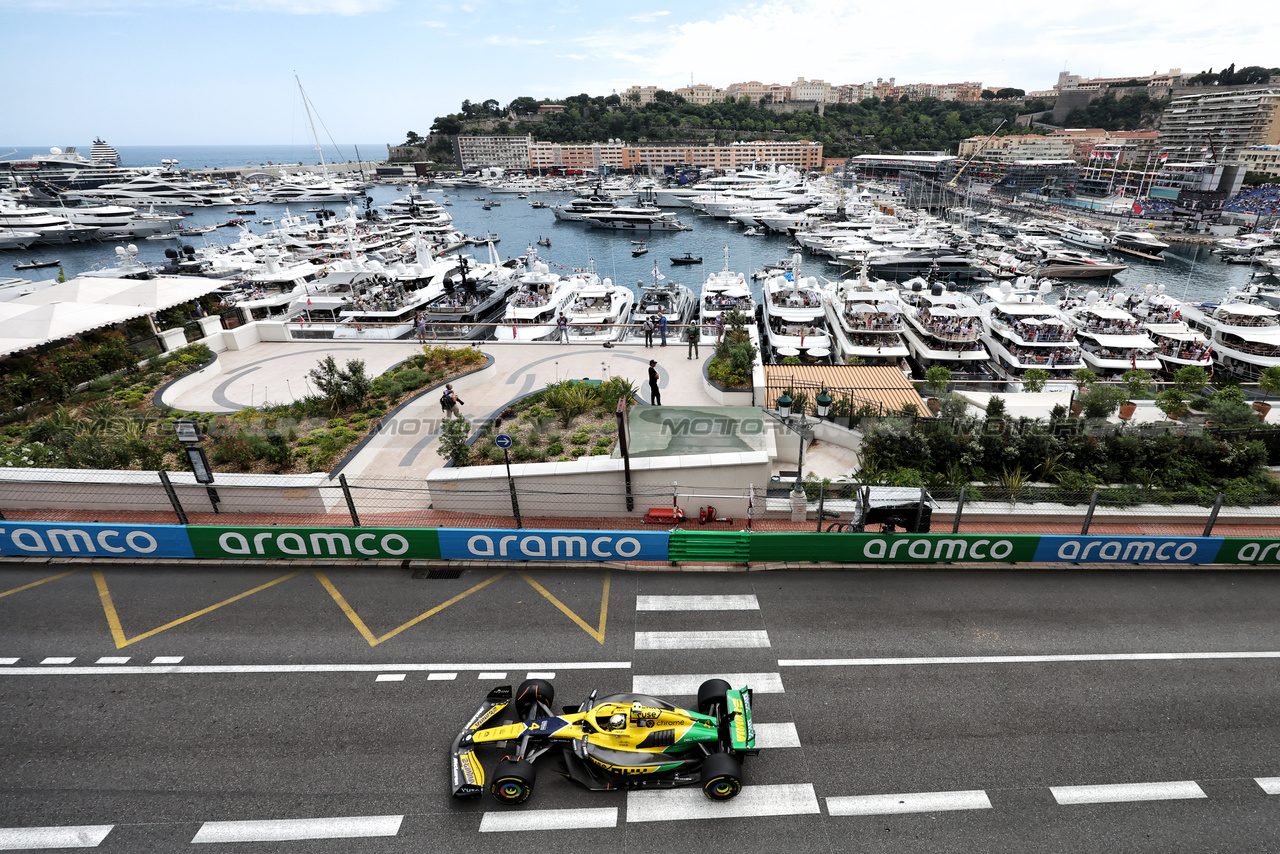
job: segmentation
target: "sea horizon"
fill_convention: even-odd
[[[177,160],[179,168],[194,169],[211,169],[250,165],[314,165],[320,163],[315,146],[309,143],[209,145],[112,145],[120,155],[120,165],[127,167],[160,167],[164,159]],[[359,158],[366,161],[386,160],[388,142],[324,144],[322,148],[326,162],[356,161],[358,148]],[[19,160],[47,152],[54,147],[65,149],[71,146],[53,143],[40,145],[0,144],[0,159]],[[92,145],[90,141],[74,144],[75,151],[89,158]]]

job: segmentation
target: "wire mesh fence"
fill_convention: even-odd
[[[432,480],[316,475],[216,475],[213,484],[197,483],[191,473],[10,469],[0,472],[0,515],[6,520],[253,526],[499,528],[624,530],[649,526],[714,531],[909,531],[938,533],[1127,534],[1186,536],[1280,536],[1280,500],[1270,496],[1224,494],[1202,490],[1171,492],[1132,487],[1073,490],[1034,483],[1022,486],[971,485],[925,489],[853,483],[771,481],[755,484],[627,483],[621,473],[613,483],[597,480],[549,485],[516,478],[468,481],[464,478]]]

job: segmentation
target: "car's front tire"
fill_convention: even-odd
[[[491,785],[491,795],[500,802],[509,805],[521,804],[531,796],[536,778],[536,769],[532,763],[525,760],[514,760],[505,757],[497,764]]]
[[[540,679],[528,679],[521,683],[514,697],[516,711],[522,719],[526,717],[530,710],[534,707],[535,701],[540,701],[551,709],[555,694],[553,685],[548,681]]]
[[[701,772],[703,793],[706,797],[715,801],[726,801],[738,796],[742,787],[742,767],[738,759],[727,753],[714,753],[704,761]]]

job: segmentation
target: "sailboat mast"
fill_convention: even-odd
[[[306,111],[309,125],[320,161],[324,178],[328,179],[327,165],[325,162],[322,147],[319,142],[311,112],[309,108],[309,102],[298,76],[295,73],[295,79],[298,85],[303,104]]]

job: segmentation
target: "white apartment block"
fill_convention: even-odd
[[[723,101],[726,96],[725,90],[704,84],[696,84],[675,90],[675,94],[679,95],[684,98],[687,102],[700,105],[706,105]]]
[[[582,144],[565,144],[539,141],[531,144],[527,166],[542,170],[559,169],[600,171],[602,167],[623,168],[625,146],[621,142]]]
[[[1011,161],[1032,160],[1067,160],[1073,158],[1074,146],[1068,138],[1033,135],[995,137],[981,152],[981,158],[987,160]],[[982,145],[986,136],[976,136],[960,142],[958,152],[960,157],[971,157]]]
[[[822,80],[807,80],[803,77],[799,77],[791,86],[791,101],[811,101],[821,103],[835,102],[833,87],[828,83]]]
[[[533,141],[531,135],[517,136],[459,136],[455,137],[455,155],[458,165],[465,169],[488,166],[504,168],[527,169],[530,163],[530,149]]]
[[[1216,91],[1209,89],[1172,100],[1165,109],[1160,122],[1161,146],[1169,155],[1169,163],[1188,163],[1204,161],[1216,150],[1217,163],[1238,162],[1242,153],[1249,149],[1280,144],[1280,86],[1259,86],[1231,91]]]
[[[1246,171],[1263,173],[1273,177],[1280,177],[1280,145],[1264,145],[1245,150],[1239,157],[1240,161],[1245,165]]]
[[[644,106],[654,102],[656,93],[661,90],[661,87],[651,86],[630,86],[622,93],[621,98],[624,104],[629,103]]]

